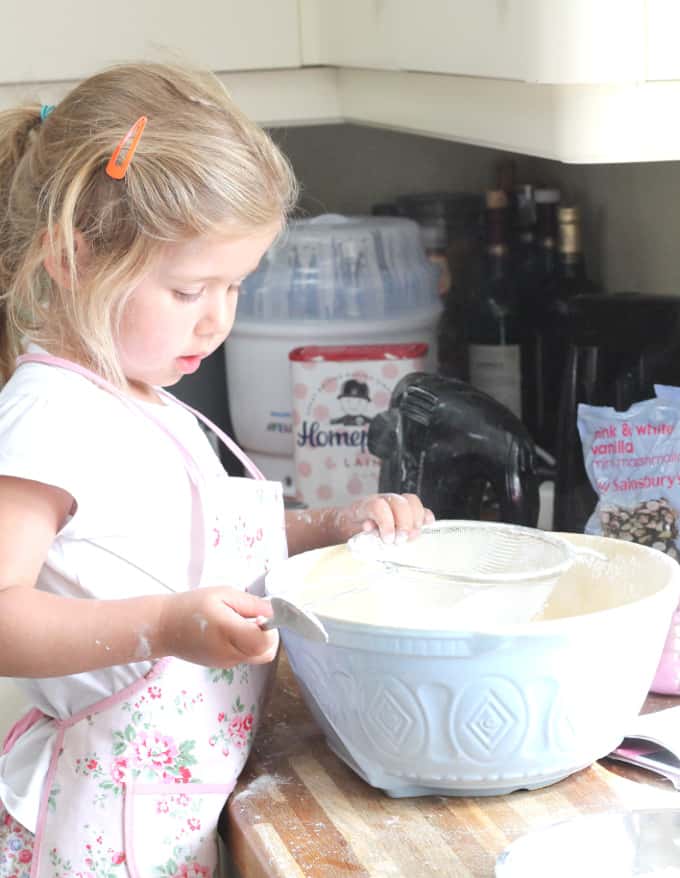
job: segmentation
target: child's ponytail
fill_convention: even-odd
[[[0,380],[5,381],[13,371],[16,352],[9,329],[7,294],[11,287],[20,259],[10,217],[10,202],[12,195],[12,186],[16,171],[29,149],[33,131],[39,125],[41,118],[39,105],[22,107],[0,112]]]

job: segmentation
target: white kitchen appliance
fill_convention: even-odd
[[[294,446],[288,353],[294,348],[308,344],[327,345],[427,342],[429,349],[428,368],[435,369],[436,333],[442,306],[438,294],[438,271],[426,257],[416,222],[400,217],[346,217],[329,214],[314,218],[293,221],[264,257],[257,271],[243,282],[235,325],[225,347],[227,380],[231,421],[239,444],[253,454],[266,476],[286,482],[292,481]]]

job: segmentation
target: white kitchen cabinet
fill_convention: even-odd
[[[116,0],[112,3],[89,0],[36,0],[30,3],[5,1],[7,6],[0,31],[0,83],[11,83],[78,79],[111,64],[144,58],[181,61],[221,71],[236,71],[300,67],[301,56],[297,0],[196,0],[189,4],[168,0]]]
[[[647,65],[646,78],[650,80],[680,80],[680,52],[678,48],[678,35],[680,31],[680,3],[676,0],[647,0],[647,14],[646,37]]]
[[[440,138],[577,164],[660,161],[680,160],[680,117],[671,110],[680,103],[680,82],[671,82],[587,87],[575,86],[549,86],[483,78],[344,69],[339,72],[339,105],[343,118],[354,123]]]
[[[15,5],[0,31],[0,108],[30,97],[55,104],[73,81],[109,63],[140,58],[176,59],[217,70],[247,114],[267,125],[317,124],[345,121],[497,148],[572,163],[642,162],[680,159],[680,67],[675,35],[680,31],[680,0],[318,0],[197,0],[189,10],[176,0],[120,0],[112,13],[90,0],[39,1],[39,7]]]
[[[302,50],[304,63],[387,70],[428,72],[553,84],[633,82],[645,78],[645,0],[473,0],[341,0],[300,0],[302,22]],[[671,5],[678,0],[656,0]]]
[[[572,163],[638,162],[680,159],[680,123],[673,107],[680,103],[680,54],[675,47],[680,26],[680,0],[418,0],[300,0],[303,64],[330,64],[338,67],[338,104],[345,120],[502,149]]]

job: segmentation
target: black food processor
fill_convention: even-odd
[[[380,492],[416,493],[438,519],[494,520],[533,527],[537,524],[539,509],[539,479],[533,440],[521,421],[508,409],[491,397],[461,380],[415,371],[404,377],[394,389],[388,409],[374,417],[368,432],[368,449],[381,460],[379,487]]]

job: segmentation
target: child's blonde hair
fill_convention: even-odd
[[[126,297],[167,244],[206,234],[240,234],[284,219],[297,199],[296,183],[288,162],[266,133],[238,110],[214,75],[158,64],[121,65],[87,79],[73,89],[42,122],[39,105],[0,112],[0,370],[7,379],[25,339],[75,354],[116,384],[123,380],[115,349],[116,329]],[[113,180],[104,172],[115,146],[142,114],[149,118],[124,180]],[[63,274],[63,282],[56,283],[43,266],[46,248],[51,246],[53,262]],[[82,259],[75,256],[78,238],[86,250]]]

